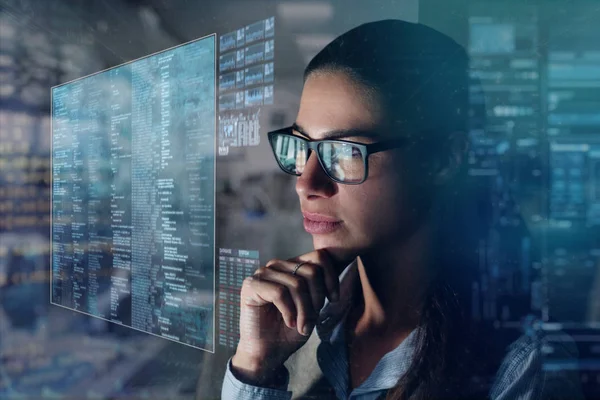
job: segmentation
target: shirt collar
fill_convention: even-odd
[[[418,333],[421,328],[416,328],[395,348],[383,356],[376,365],[374,369],[367,379],[358,387],[353,392],[358,394],[392,388],[397,384],[399,380],[408,370],[412,362],[417,343]]]
[[[317,334],[321,341],[330,341],[334,329],[339,326],[350,306],[353,298],[357,291],[359,283],[359,278],[357,262],[355,258],[342,272],[339,277],[340,287],[340,294],[338,302],[330,302],[326,297],[324,305],[320,312],[316,327]]]
[[[358,295],[360,284],[357,261],[355,260],[344,269],[339,278],[340,284],[340,299],[336,302],[330,302],[326,299],[320,313],[316,328],[316,332],[322,342],[333,345],[337,349],[335,353],[339,356],[345,355],[344,323],[354,295]],[[399,346],[384,355],[376,365],[372,373],[354,392],[358,394],[388,389],[396,385],[401,376],[405,374],[411,364],[417,343],[418,333],[423,328],[417,327],[401,342]]]

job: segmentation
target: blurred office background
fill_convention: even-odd
[[[492,226],[482,239],[481,279],[473,288],[480,300],[473,313],[509,334],[539,328],[551,337],[553,332],[567,332],[578,346],[579,360],[553,359],[551,346],[545,350],[544,368],[577,372],[589,399],[600,397],[600,101],[600,4],[592,0],[481,1],[469,0],[326,1],[209,0],[203,1],[120,0],[86,1],[44,0],[0,0],[0,399],[217,398],[209,383],[221,379],[224,364],[234,350],[235,333],[216,343],[215,353],[194,349],[50,303],[50,221],[51,87],[211,34],[224,35],[273,16],[275,21],[274,101],[259,108],[260,139],[254,143],[230,142],[227,152],[217,158],[217,247],[256,251],[262,264],[274,257],[289,257],[311,250],[312,240],[302,227],[293,178],[281,173],[271,156],[265,132],[293,123],[301,92],[303,68],[315,53],[337,35],[363,22],[391,18],[424,23],[453,37],[470,52],[474,78],[481,82],[482,91],[473,85],[470,166],[471,179],[484,181],[489,190],[480,194],[492,211]],[[232,315],[221,313],[220,322],[235,326]],[[484,102],[487,111],[484,123],[476,112]],[[565,340],[558,333],[553,340]]]

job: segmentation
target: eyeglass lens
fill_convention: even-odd
[[[323,165],[328,175],[339,181],[349,183],[362,181],[365,173],[365,167],[362,153],[360,148],[351,144],[336,142],[328,142],[320,142],[317,149]],[[305,141],[290,135],[279,134],[274,136],[273,143],[274,152],[282,168],[286,171],[292,174],[299,175],[304,171],[308,156],[308,147]]]

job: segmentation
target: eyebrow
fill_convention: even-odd
[[[339,139],[349,137],[357,137],[378,138],[381,136],[376,133],[371,131],[359,129],[338,129],[323,133],[323,139]],[[292,129],[298,132],[309,139],[314,140],[310,136],[306,131],[306,130],[296,123],[292,124]]]

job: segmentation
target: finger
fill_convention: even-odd
[[[297,328],[299,333],[303,335],[309,335],[316,320],[317,315],[312,303],[309,286],[305,279],[299,276],[295,275],[275,269],[273,264],[269,267],[262,267],[256,270],[261,279],[265,279],[286,286],[290,293],[297,311]],[[276,265],[282,265],[286,262],[281,262]]]
[[[252,306],[263,306],[266,304],[273,304],[279,311],[286,325],[290,328],[296,329],[296,317],[297,311],[291,295],[287,287],[277,283],[261,279],[254,276],[250,276],[245,278],[242,285],[241,296],[242,301],[247,305]]]
[[[268,268],[273,269],[289,274],[296,270],[296,276],[304,278],[308,286],[313,308],[315,312],[319,312],[323,306],[327,290],[324,280],[324,273],[321,267],[307,262],[296,269],[297,263],[292,263],[286,262],[272,265]],[[291,268],[286,264],[294,264]]]
[[[328,294],[327,295],[330,301],[338,301],[340,295],[338,270],[334,264],[334,261],[325,249],[320,249],[309,253],[305,254],[296,258],[297,262],[303,261],[307,261],[312,264],[320,266],[323,270],[323,275]],[[300,269],[304,267],[303,265]]]

